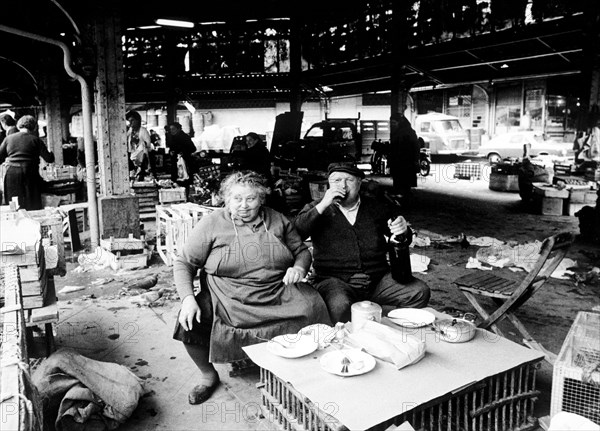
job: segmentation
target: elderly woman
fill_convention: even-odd
[[[183,342],[188,353],[202,373],[202,379],[189,395],[189,402],[194,405],[206,401],[219,383],[219,376],[212,363],[227,362],[244,358],[243,347],[277,335],[296,332],[304,326],[315,323],[330,324],[326,307],[319,295],[311,286],[300,282],[305,276],[311,261],[311,255],[292,225],[283,215],[263,205],[267,189],[263,177],[251,170],[231,174],[221,183],[221,193],[226,206],[204,216],[191,233],[181,255],[174,263],[174,279],[182,302],[174,337]],[[201,275],[200,292],[194,295],[192,281],[199,268],[203,269]]]
[[[19,132],[8,135],[0,145],[0,163],[4,162],[6,171],[4,178],[4,203],[9,204],[13,197],[17,197],[20,208],[28,210],[37,210],[43,208],[41,198],[43,181],[39,173],[39,160],[41,156],[48,163],[54,162],[54,155],[47,148],[45,144],[37,135],[38,122],[33,116],[25,115],[18,120],[17,125]]]

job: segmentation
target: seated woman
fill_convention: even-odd
[[[174,263],[174,278],[182,303],[173,338],[183,342],[188,353],[202,373],[201,381],[189,395],[189,402],[194,405],[206,401],[219,383],[219,375],[211,363],[221,363],[245,358],[241,347],[259,342],[261,338],[296,332],[304,326],[315,323],[330,324],[327,309],[319,294],[309,285],[300,282],[305,276],[311,261],[310,253],[291,223],[281,214],[263,205],[267,190],[264,178],[251,170],[231,174],[221,183],[221,193],[226,206],[202,218],[190,235],[181,255]],[[199,268],[203,269],[200,293],[193,294],[193,279]]]

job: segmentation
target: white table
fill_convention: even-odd
[[[426,356],[419,362],[398,371],[392,364],[378,360],[375,368],[369,373],[353,377],[341,377],[327,373],[320,367],[319,358],[333,347],[327,348],[301,358],[289,359],[276,356],[268,351],[265,343],[244,347],[245,352],[261,369],[263,404],[272,420],[287,428],[290,421],[296,424],[291,428],[311,430],[316,428],[363,430],[375,428],[384,429],[392,423],[407,420],[414,422],[456,421],[456,427],[450,426],[441,429],[483,429],[487,427],[497,430],[528,425],[535,395],[535,365],[543,359],[542,354],[480,329],[474,339],[467,343],[455,344],[444,342],[429,328],[405,329],[396,326],[398,330],[425,338],[427,345]],[[312,410],[322,423],[314,425],[308,420],[315,415],[306,413],[306,409]],[[423,425],[412,423],[417,428]]]

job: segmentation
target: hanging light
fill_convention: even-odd
[[[184,28],[194,28],[194,23],[192,22],[179,20],[169,19],[156,19],[155,22],[157,24],[163,26],[177,27]]]

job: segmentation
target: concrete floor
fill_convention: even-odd
[[[59,295],[60,321],[56,328],[56,347],[70,347],[91,358],[125,365],[144,381],[146,393],[134,414],[120,430],[244,430],[267,429],[267,423],[258,415],[259,393],[255,386],[259,379],[256,372],[240,377],[229,377],[230,366],[217,365],[223,383],[208,402],[200,406],[189,406],[186,396],[197,380],[198,372],[187,356],[181,344],[170,339],[179,305],[177,299],[167,300],[159,306],[150,307],[134,304],[124,286],[148,274],[158,274],[160,286],[172,288],[171,270],[155,255],[149,268],[120,274],[107,271],[78,274],[71,272],[56,280],[57,290],[70,285],[84,285],[86,290]],[[578,221],[575,217],[534,215],[523,207],[518,194],[489,191],[486,181],[454,180],[448,165],[434,165],[431,176],[420,179],[412,208],[406,211],[406,217],[415,229],[424,229],[444,235],[492,236],[502,240],[525,242],[543,238],[559,231],[578,232]],[[549,288],[541,291],[527,303],[521,316],[532,332],[550,350],[557,353],[577,312],[600,304],[599,286],[575,286],[573,282],[551,280]],[[464,267],[469,256],[474,256],[476,248],[430,249],[414,249],[417,253],[427,255],[432,259],[428,273],[420,277],[428,282],[432,290],[431,306],[437,309],[452,307],[471,312],[470,305],[450,282],[467,271]],[[586,268],[599,264],[600,250],[599,246],[578,242],[568,254]],[[537,416],[543,416],[549,413],[552,368],[544,364],[540,373],[540,387],[543,393],[537,404]],[[152,238],[153,223],[146,223],[147,237]],[[378,178],[379,182],[388,186],[391,180]],[[77,263],[69,263],[70,270],[77,267]],[[105,283],[92,284],[99,280]]]

